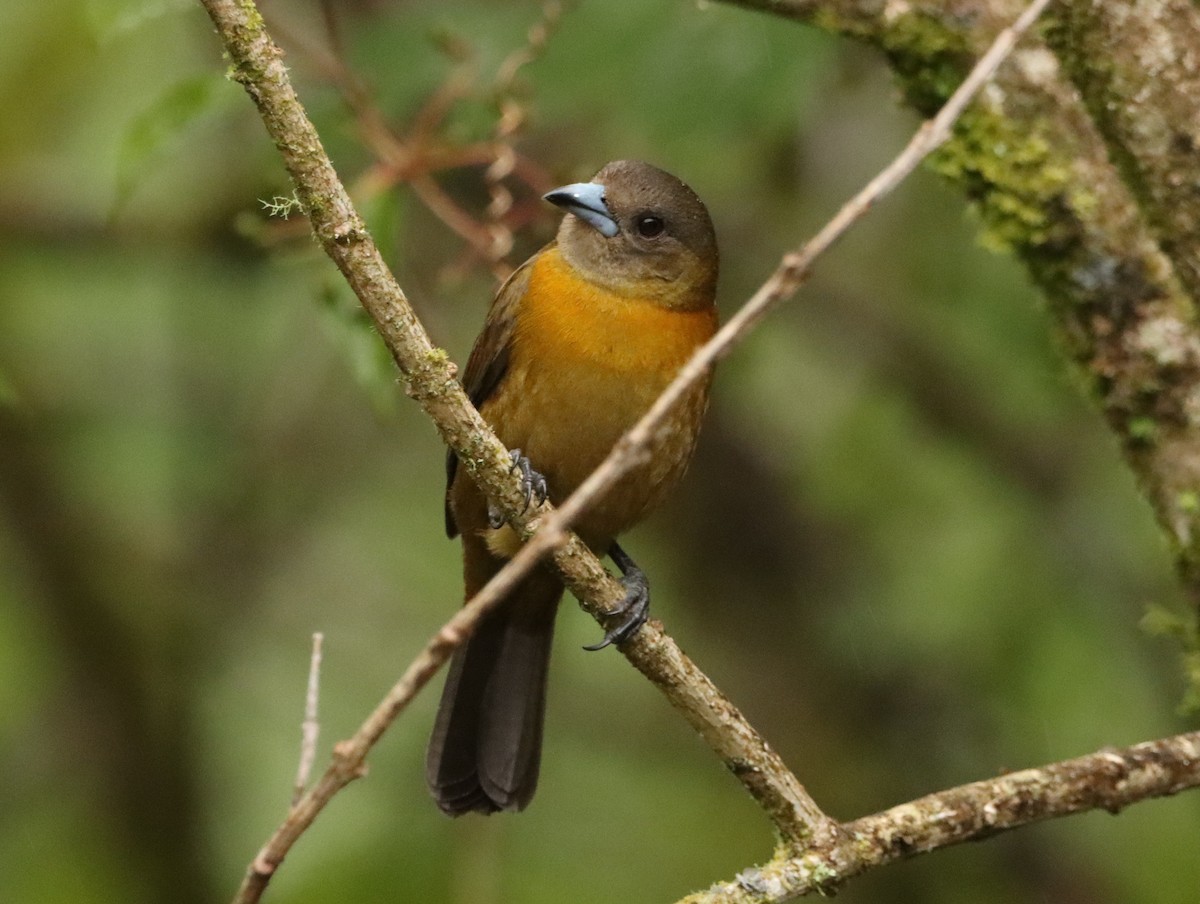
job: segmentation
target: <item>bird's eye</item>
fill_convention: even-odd
[[[664,230],[665,226],[664,221],[660,217],[652,215],[642,215],[637,218],[635,222],[635,227],[639,235],[645,238],[652,238],[661,234]]]

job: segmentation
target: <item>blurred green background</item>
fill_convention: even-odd
[[[7,0],[0,15],[0,836],[0,899],[21,904],[223,901],[286,809],[297,756],[310,633],[326,632],[320,759],[353,729],[460,599],[457,546],[442,534],[443,451],[431,426],[408,400],[301,222],[269,220],[258,202],[291,190],[250,101],[230,82],[208,19],[191,0]],[[821,263],[811,284],[723,364],[700,451],[681,493],[625,544],[654,578],[656,616],[761,729],[831,814],[849,819],[952,784],[1183,730],[1176,651],[1137,627],[1147,603],[1179,604],[1167,553],[1113,443],[1057,353],[1038,299],[1014,261],[978,247],[974,219],[949,187],[920,172]],[[524,815],[451,821],[438,814],[423,790],[422,758],[436,693],[425,693],[372,754],[370,776],[343,792],[294,850],[266,895],[271,902],[667,902],[769,856],[770,831],[751,801],[653,689],[617,655],[580,652],[600,629],[568,602],[558,625],[542,784]],[[517,148],[554,180],[577,180],[614,157],[644,157],[684,177],[709,203],[723,247],[722,309],[734,311],[776,263],[897,152],[916,122],[897,107],[886,67],[865,49],[807,28],[709,3],[582,0],[569,8],[541,56],[520,72],[520,101],[532,117]],[[1047,824],[877,871],[840,892],[846,902],[1194,904],[1200,887],[1200,794]],[[487,140],[496,121],[491,79],[542,13],[535,2],[356,2],[337,4],[346,55],[389,120],[402,128],[457,68],[446,47],[471,48],[479,80],[438,129],[449,142]],[[436,340],[463,361],[495,285],[485,265],[463,266],[465,244],[404,187],[359,194],[389,259]],[[267,2],[301,94],[348,182],[372,165],[352,120],[308,46],[325,42],[317,5]],[[438,184],[476,216],[488,201],[480,166],[437,173]],[[535,221],[518,234],[512,265],[552,234],[556,218],[528,189],[518,199]]]

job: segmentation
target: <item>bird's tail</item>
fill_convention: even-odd
[[[480,621],[470,638],[455,652],[450,665],[427,754],[426,773],[428,785],[439,807],[452,817],[471,811],[486,813],[523,809],[533,796],[538,780],[546,694],[546,681],[557,603],[562,594],[562,584],[545,569],[538,568],[505,600]],[[477,568],[472,568],[472,551],[467,552],[468,599],[485,581]],[[492,558],[493,572],[501,563]]]

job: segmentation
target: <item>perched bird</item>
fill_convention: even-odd
[[[567,185],[544,196],[567,212],[555,239],[513,273],[496,295],[467,364],[463,385],[472,401],[512,453],[530,495],[560,503],[586,478],[716,329],[717,243],[709,214],[699,197],[679,179],[647,163],[620,160],[604,166],[590,182]],[[523,809],[534,795],[539,771],[548,664],[554,621],[563,586],[549,568],[540,565],[482,621],[452,659],[427,754],[427,781],[438,806],[449,815]],[[645,622],[648,597],[647,579],[614,539],[660,504],[687,469],[710,392],[707,379],[690,391],[657,433],[646,461],[624,476],[573,527],[596,554],[610,554],[627,589],[623,623],[594,648],[626,640]],[[447,464],[446,523],[448,536],[462,535],[466,599],[472,597],[520,547],[519,535],[490,506],[451,452]]]

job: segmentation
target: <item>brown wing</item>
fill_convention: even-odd
[[[534,256],[510,275],[498,291],[491,305],[483,328],[469,356],[463,381],[464,390],[477,409],[495,392],[507,370],[516,309],[526,290]],[[446,485],[445,518],[447,535],[452,538],[459,532],[450,506],[450,491],[457,471],[458,457],[453,451],[448,451],[446,462]]]

